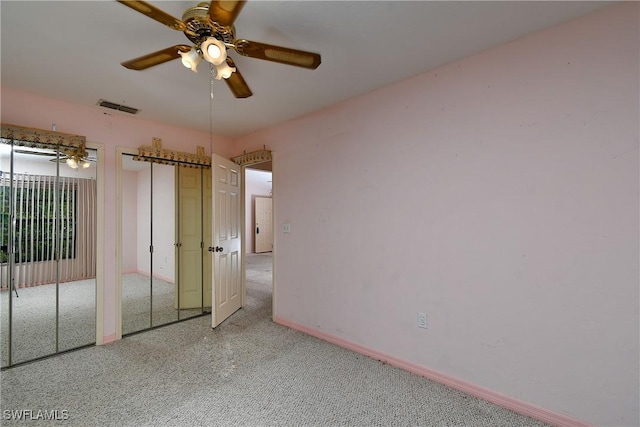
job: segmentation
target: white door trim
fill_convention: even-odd
[[[272,262],[272,320],[275,321],[276,313],[276,271],[277,255],[277,234],[276,201],[276,183],[275,174],[277,153],[271,150],[272,195],[272,233],[273,239]],[[245,183],[246,181],[246,170],[252,166],[261,162],[250,164],[242,165],[242,174],[243,180],[241,184],[241,189],[242,205],[241,209],[242,213],[242,220],[243,228],[247,220],[246,191]],[[243,257],[241,266],[242,280],[242,307],[245,307],[246,295],[246,270],[245,257]],[[247,244],[246,239],[253,237],[245,235],[248,233],[243,233],[242,240],[243,247],[247,249]],[[249,211],[250,214],[250,206]]]

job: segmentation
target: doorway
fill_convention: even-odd
[[[272,179],[272,171],[265,169],[258,169],[253,166],[245,168],[245,214],[246,254],[257,253],[272,252],[273,248],[273,221],[272,210],[273,202]]]
[[[244,166],[245,195],[244,199],[245,207],[244,211],[245,217],[245,280],[247,292],[263,296],[268,293],[271,300],[270,309],[270,315],[273,319],[275,300],[273,275],[274,265],[273,256],[275,247],[273,242],[274,234],[273,208],[274,202],[273,179],[273,163],[271,161]]]
[[[15,140],[2,138],[0,144],[0,308],[2,368],[14,366],[96,343],[97,277],[97,223],[99,203],[97,180],[97,150],[82,148],[84,156],[76,161],[67,149],[57,146],[47,146],[43,143],[20,145]],[[55,138],[56,132],[49,132]]]

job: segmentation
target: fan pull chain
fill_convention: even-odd
[[[213,158],[214,153],[213,134],[213,109],[214,87],[215,73],[215,69],[213,64],[209,63],[211,77],[210,80],[210,111],[209,118],[210,124],[209,122],[210,132],[210,145],[211,157]]]
[[[214,96],[214,90],[215,72],[216,72],[215,69],[214,65],[210,63],[210,65],[209,63],[211,77],[210,82],[210,96],[212,100]]]

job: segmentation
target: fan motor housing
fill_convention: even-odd
[[[213,37],[225,43],[232,44],[235,38],[235,26],[225,27],[211,21],[209,14],[209,3],[204,2],[185,10],[182,16],[182,20],[186,26],[184,33],[189,40],[198,46],[208,37]]]

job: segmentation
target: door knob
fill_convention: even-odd
[[[209,246],[208,251],[213,252],[221,252],[225,249],[224,248],[219,246],[214,246],[216,247],[210,247]]]

